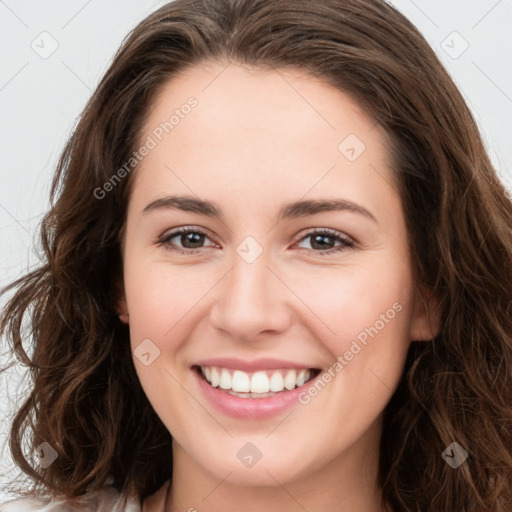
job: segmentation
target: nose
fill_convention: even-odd
[[[254,341],[260,338],[265,334],[276,334],[286,331],[291,322],[291,309],[287,303],[293,295],[279,278],[276,270],[272,269],[264,251],[255,261],[248,263],[237,254],[234,254],[232,268],[217,286],[213,304],[210,315],[210,319],[213,326],[236,341]]]

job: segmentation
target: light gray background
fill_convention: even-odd
[[[0,0],[0,46],[2,53],[0,72],[0,104],[1,114],[0,135],[0,288],[17,277],[37,261],[36,245],[38,224],[47,208],[50,182],[57,159],[77,118],[125,35],[148,14],[166,2],[123,0],[102,1],[97,0],[47,1],[43,2],[29,1]],[[392,0],[392,4],[401,10],[421,31],[433,47],[462,91],[482,130],[491,158],[504,182],[512,189],[512,146],[511,142],[512,98],[512,0]],[[5,441],[10,416],[22,393],[22,369],[15,369],[0,376],[0,502],[7,498],[6,487],[15,473]],[[43,54],[57,44],[58,48],[49,57]]]

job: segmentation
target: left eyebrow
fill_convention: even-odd
[[[320,199],[318,200],[312,200],[300,201],[286,204],[281,209],[279,215],[279,220],[301,217],[331,211],[348,211],[358,213],[372,220],[377,223],[377,220],[371,212],[359,204],[343,199]]]
[[[374,215],[368,210],[359,204],[343,199],[317,199],[311,200],[299,201],[285,204],[280,210],[278,216],[279,221],[307,216],[330,211],[348,211],[360,214],[378,223]],[[143,214],[156,210],[165,209],[176,209],[196,213],[210,217],[223,218],[222,210],[212,202],[196,198],[192,196],[167,196],[155,200],[148,204],[142,211]]]

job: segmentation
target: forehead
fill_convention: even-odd
[[[151,137],[156,143],[138,167],[137,180],[144,182],[143,188],[154,193],[174,185],[186,192],[204,196],[206,192],[217,189],[221,183],[238,191],[243,188],[255,195],[260,193],[282,197],[287,190],[294,197],[335,191],[342,182],[348,191],[357,183],[359,187],[374,188],[376,182],[393,185],[393,174],[388,164],[388,144],[385,132],[344,92],[301,69],[264,69],[214,62],[209,62],[192,66],[171,79],[161,88],[149,111],[141,136],[141,142]]]
[[[187,99],[193,96],[197,101],[199,107],[194,109],[193,120],[187,124],[202,128],[203,134],[219,135],[218,140],[222,139],[222,133],[232,128],[245,128],[244,132],[239,133],[240,138],[247,137],[262,129],[259,137],[252,138],[256,144],[266,134],[280,133],[280,141],[289,134],[311,142],[327,137],[326,143],[337,140],[349,128],[362,137],[376,126],[374,120],[362,110],[348,94],[330,85],[327,81],[312,75],[300,68],[266,69],[214,62],[204,62],[185,69],[162,86],[151,108],[144,131],[150,131],[186,103]],[[178,124],[173,131],[176,136],[181,130]],[[281,127],[286,127],[288,131],[282,132]]]

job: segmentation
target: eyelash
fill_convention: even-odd
[[[324,251],[312,249],[303,249],[308,252],[323,256],[337,253],[352,247],[355,245],[350,239],[346,238],[336,231],[326,228],[319,230],[312,230],[301,237],[296,243],[298,243],[305,239],[318,235],[324,235],[335,239],[335,241],[340,241],[341,245]],[[169,241],[179,235],[180,235],[193,233],[203,235],[209,239],[208,235],[200,229],[193,229],[189,227],[184,227],[175,230],[170,233],[159,238],[157,242],[157,246],[164,246],[168,250],[188,255],[196,253],[206,248],[207,247],[203,247],[192,249],[184,249],[171,245]]]

